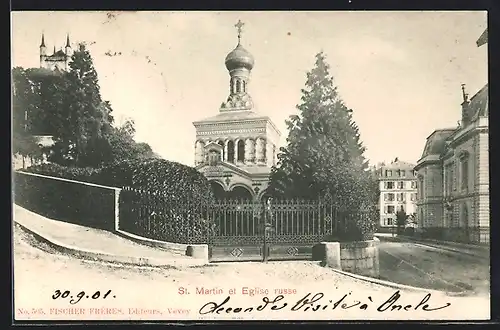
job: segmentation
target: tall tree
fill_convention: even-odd
[[[97,73],[94,67],[92,58],[84,43],[80,44],[77,50],[73,54],[69,65],[70,69],[67,76],[70,87],[67,93],[68,116],[66,130],[60,137],[75,147],[72,150],[74,160],[77,165],[88,166],[98,166],[101,161],[99,154],[95,152],[95,147],[100,144],[99,140],[103,138],[103,132],[110,123],[107,122],[106,110],[101,97]]]
[[[40,155],[41,151],[38,145],[38,141],[31,133],[31,117],[27,115],[31,112],[37,112],[39,107],[39,99],[34,91],[34,87],[28,76],[28,73],[22,67],[17,67],[12,70],[12,93],[13,97],[12,116],[12,150],[13,154],[22,156],[23,160],[27,157],[36,157]]]
[[[270,180],[269,193],[274,196],[288,198],[316,198],[321,197],[328,198],[338,206],[350,208],[358,208],[362,205],[373,204],[374,194],[373,189],[375,185],[363,154],[365,149],[361,142],[359,130],[352,117],[352,110],[347,107],[339,96],[323,52],[316,54],[315,66],[307,75],[305,87],[302,91],[301,103],[297,107],[299,114],[291,116],[286,122],[289,132],[286,147],[280,149],[277,166],[272,169]]]

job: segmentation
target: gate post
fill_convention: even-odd
[[[267,263],[268,259],[270,251],[267,238],[268,238],[268,232],[272,225],[270,217],[272,211],[271,210],[271,202],[272,202],[271,198],[269,198],[265,201],[264,208],[264,218],[263,216],[264,224],[264,230],[263,236],[264,234],[263,240],[264,238],[263,247],[263,261]]]

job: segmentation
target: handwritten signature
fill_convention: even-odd
[[[431,293],[426,294],[417,304],[396,304],[401,297],[399,290],[392,294],[392,296],[380,304],[375,304],[372,297],[368,297],[366,302],[356,301],[348,302],[348,297],[350,293],[345,295],[337,301],[323,299],[325,294],[319,292],[314,294],[308,293],[303,297],[293,304],[283,301],[286,298],[282,295],[278,295],[272,300],[267,297],[262,298],[262,304],[256,306],[244,307],[229,307],[230,296],[227,296],[221,303],[209,302],[202,306],[199,310],[199,314],[203,315],[212,313],[219,314],[223,312],[230,313],[260,312],[269,309],[273,311],[283,310],[287,308],[291,311],[311,311],[345,309],[357,308],[361,310],[366,310],[372,306],[377,306],[376,310],[380,312],[404,310],[405,311],[411,311],[422,310],[428,312],[439,310],[451,306],[449,302],[440,306],[432,306],[428,303],[431,298]]]

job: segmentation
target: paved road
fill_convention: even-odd
[[[432,247],[427,247],[419,244],[400,242],[382,242],[379,247],[380,255],[380,275],[382,279],[407,285],[415,286],[438,290],[443,290],[453,292],[484,293],[489,291],[489,280],[490,276],[489,261],[469,255],[465,255]]]

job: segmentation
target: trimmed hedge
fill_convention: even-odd
[[[59,165],[57,164],[50,163],[46,164],[35,165],[31,166],[26,169],[18,170],[21,172],[25,172],[67,179],[86,182],[99,184],[97,175],[100,173],[100,169],[92,168],[88,167],[84,168],[76,167],[68,167]]]
[[[95,177],[100,184],[108,186],[121,187],[127,187],[139,190],[143,190],[158,194],[165,198],[172,203],[178,202],[207,203],[214,201],[214,196],[210,185],[206,177],[194,168],[182,164],[161,159],[147,159],[145,160],[131,160],[108,166],[103,168]]]
[[[181,243],[200,242],[204,241],[208,230],[213,226],[207,222],[206,208],[200,207],[209,205],[215,200],[209,181],[196,169],[182,164],[161,159],[147,159],[145,160],[131,160],[114,164],[98,169],[88,168],[66,167],[55,164],[45,164],[29,167],[26,172],[92,183],[112,187],[123,188],[120,199],[120,228],[141,236],[156,239]],[[61,203],[50,203],[51,211],[58,213],[58,220],[74,222],[76,219],[65,219],[64,214],[71,214],[73,218],[76,212],[66,212],[68,208],[74,209],[76,205],[82,204],[82,193],[75,193],[71,185],[57,184],[59,190],[50,193],[61,198]],[[38,212],[47,213],[40,209],[40,203],[35,203]],[[83,209],[79,208],[78,213],[83,214]],[[21,204],[26,205],[24,201],[18,200]],[[37,200],[44,199],[39,196]],[[79,220],[85,221],[85,218]]]

